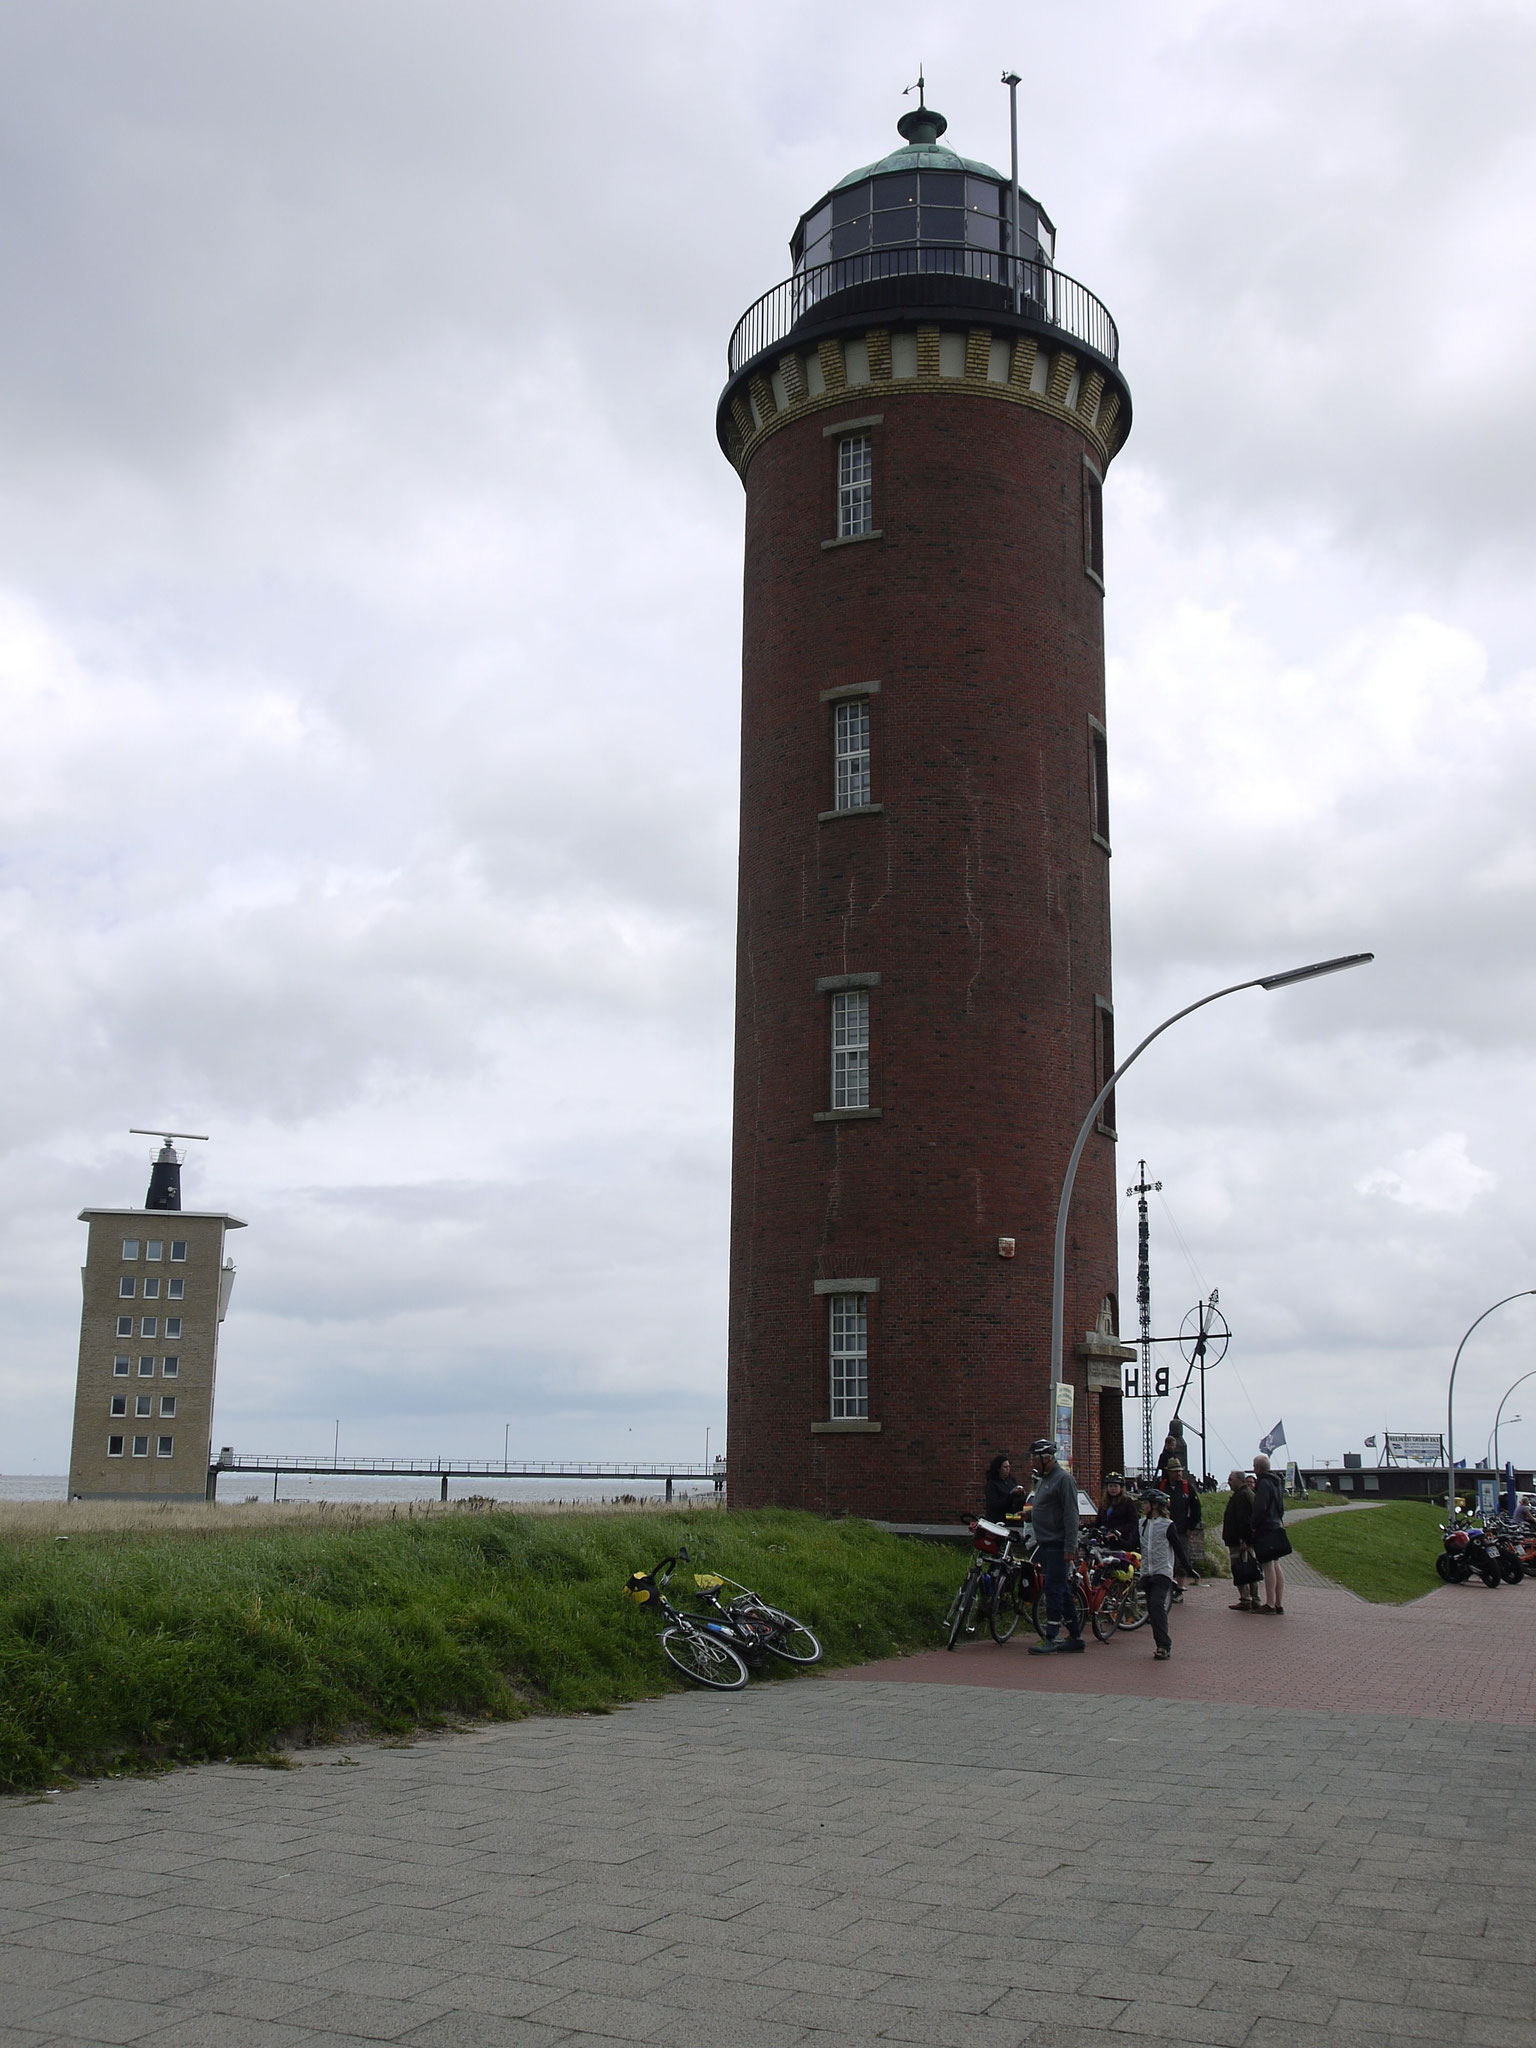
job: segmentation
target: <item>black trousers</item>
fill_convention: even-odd
[[[1191,1579],[1198,1579],[1200,1575],[1196,1569],[1185,1541],[1184,1533],[1170,1525],[1169,1538],[1170,1546],[1173,1551],[1177,1569]]]
[[[1164,1574],[1143,1577],[1142,1583],[1145,1593],[1155,1644],[1160,1649],[1171,1648],[1171,1639],[1169,1628],[1169,1606],[1175,1582]]]

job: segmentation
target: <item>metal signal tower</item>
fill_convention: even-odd
[[[1140,1390],[1142,1405],[1142,1476],[1144,1480],[1151,1478],[1155,1462],[1153,1419],[1153,1385],[1149,1248],[1149,1226],[1148,1193],[1161,1190],[1161,1182],[1147,1182],[1146,1164],[1143,1159],[1139,1164],[1139,1180],[1126,1194],[1138,1196],[1137,1300],[1139,1316],[1139,1344],[1141,1353]]]

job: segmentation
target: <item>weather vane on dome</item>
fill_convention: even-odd
[[[920,66],[919,77],[915,84],[903,89],[903,97],[908,96],[913,89],[919,92],[920,109],[925,107],[924,93],[925,89],[925,81],[923,73],[923,65],[920,59]]]

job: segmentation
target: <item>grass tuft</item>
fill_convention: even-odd
[[[212,1758],[267,1762],[292,1742],[408,1732],[471,1716],[514,1719],[532,1712],[597,1712],[674,1689],[653,1621],[621,1596],[626,1574],[687,1543],[694,1569],[722,1571],[796,1613],[822,1637],[828,1664],[855,1662],[934,1644],[939,1620],[966,1564],[961,1547],[899,1540],[859,1521],[831,1522],[785,1510],[723,1514],[708,1509],[625,1514],[471,1513],[341,1525],[80,1529],[68,1545],[8,1531],[0,1549],[0,1790],[32,1789],[73,1777]]]

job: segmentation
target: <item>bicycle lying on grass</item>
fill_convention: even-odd
[[[694,1574],[694,1583],[703,1611],[692,1615],[675,1607],[665,1591],[678,1564],[689,1560],[685,1547],[675,1556],[665,1558],[648,1572],[632,1572],[623,1591],[640,1606],[654,1606],[666,1620],[659,1639],[664,1656],[691,1681],[716,1689],[741,1689],[748,1681],[750,1664],[759,1663],[764,1652],[791,1664],[808,1665],[821,1660],[822,1646],[811,1630],[792,1616],[769,1605],[754,1592],[716,1573]],[[738,1585],[737,1597],[722,1602],[719,1591],[726,1585]]]

